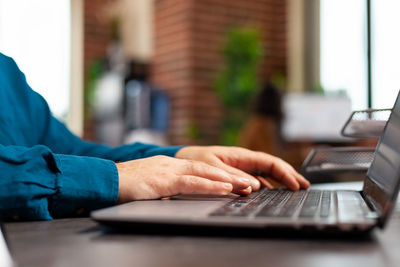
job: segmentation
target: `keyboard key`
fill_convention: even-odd
[[[331,192],[327,191],[314,190],[308,191],[303,190],[292,192],[294,191],[282,190],[273,190],[263,189],[248,196],[240,197],[235,199],[227,203],[210,214],[210,216],[232,216],[247,217],[251,216],[262,217],[273,217],[290,218],[297,212],[304,199],[304,203],[300,213],[300,217],[309,218],[314,217],[318,212],[318,208],[321,207],[320,214],[321,217],[328,217],[330,210]]]
[[[358,192],[346,191],[341,191],[337,193],[338,199],[338,213],[339,221],[345,222],[354,221],[358,221],[365,217],[365,211],[362,207],[366,205],[360,194]]]
[[[278,196],[278,191],[268,191],[270,192],[266,192],[259,197],[257,198],[253,201],[249,203],[244,207],[236,213],[232,214],[234,216],[243,216],[247,217],[247,216],[251,215],[261,208],[264,204],[269,202],[272,199]]]
[[[258,200],[262,198],[263,198],[264,193],[267,189],[266,188],[259,191],[248,196],[245,196],[239,197],[227,203],[223,206],[210,213],[209,216],[235,216],[240,215],[240,210],[241,210],[249,204],[255,202],[253,203],[258,203],[262,200]],[[243,216],[245,215],[244,213]]]
[[[305,195],[306,191],[295,191],[290,198],[280,210],[278,216],[281,217],[292,217],[298,208]]]
[[[310,191],[305,200],[301,211],[299,217],[304,218],[310,218],[314,217],[318,210],[318,206],[320,201],[321,195],[321,191]]]
[[[256,216],[259,217],[269,217],[274,215],[275,213],[284,203],[290,196],[290,195],[294,193],[290,191],[279,191],[279,194],[277,194],[266,203],[259,211]]]
[[[330,206],[331,196],[331,192],[329,191],[324,191],[322,197],[321,201],[320,216],[321,218],[325,218],[329,216],[330,212]]]

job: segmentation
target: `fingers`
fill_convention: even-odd
[[[269,155],[265,155],[265,158],[269,157],[268,164],[261,165],[260,162],[257,162],[257,168],[268,174],[278,181],[282,183],[288,187],[288,188],[293,190],[297,190],[301,188],[309,188],[309,182],[303,177],[299,174],[288,164],[282,160],[278,158]]]
[[[259,190],[260,186],[261,186],[260,181],[253,176],[243,171],[236,168],[230,166],[220,161],[216,161],[216,162],[212,164],[217,167],[237,176],[244,177],[245,177],[250,180],[251,190],[254,191]]]
[[[284,168],[288,169],[290,173],[294,176],[295,180],[299,183],[300,187],[300,188],[304,188],[304,189],[309,187],[310,186],[310,182],[294,169],[291,165],[284,161],[280,159],[279,159],[281,162]]]
[[[252,188],[250,185],[248,188],[239,190],[235,190],[232,192],[240,195],[248,195],[252,192]]]
[[[246,189],[251,185],[250,179],[245,175],[239,175],[241,174],[236,175],[228,172],[220,168],[218,168],[202,162],[192,161],[188,160],[186,168],[187,168],[186,172],[190,175],[205,178],[210,180],[233,184],[232,185],[235,190]]]
[[[298,190],[300,189],[300,185],[297,181],[296,177],[278,160],[273,160],[269,162],[269,165],[267,165],[268,170],[267,170],[273,178],[287,186],[288,188],[294,190]]]
[[[215,181],[230,183],[233,185],[233,192],[241,194],[249,194],[248,184],[253,192],[262,186],[270,188],[275,186],[264,177],[270,177],[286,186],[290,189],[295,190],[302,188],[308,188],[310,184],[306,179],[297,172],[294,168],[284,161],[271,155],[264,153],[251,151],[243,148],[212,147],[199,149],[191,150],[187,149],[186,154],[181,155],[183,158],[190,159],[200,160],[204,164],[198,164],[198,161],[188,161],[187,168],[185,174],[206,178]],[[239,178],[248,178],[249,184],[244,180]],[[252,174],[260,175],[257,180]],[[182,153],[185,152],[182,148]]]
[[[303,176],[300,174],[296,172],[295,171],[295,175],[300,185],[300,187],[305,189],[309,187],[310,186],[310,182]]]
[[[213,181],[199,177],[190,175],[185,175],[180,177],[177,183],[179,193],[184,194],[192,194],[194,193],[203,194],[226,195],[232,192],[233,188],[232,184],[217,181]]]
[[[257,178],[260,182],[262,186],[267,188],[269,189],[273,189],[274,187],[266,178],[259,176],[257,176]]]
[[[266,176],[271,177],[287,186],[288,188],[293,190],[297,190],[301,188],[308,188],[310,184],[306,179],[297,172],[294,168],[284,161],[278,158],[268,154],[260,152],[255,152],[247,150],[240,150],[240,154],[238,152],[234,162],[235,166],[236,167],[250,173],[254,173],[259,172]],[[260,180],[261,183],[266,182],[261,180]],[[268,183],[263,183],[266,185]]]

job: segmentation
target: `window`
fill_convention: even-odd
[[[327,91],[344,90],[352,101],[352,109],[362,109],[367,108],[367,61],[366,57],[367,53],[366,40],[366,9],[365,0],[354,0],[350,1],[346,0],[321,0],[320,9],[320,75],[322,87]]]
[[[65,118],[68,112],[69,106],[70,70],[70,0],[0,0],[0,52],[14,58],[21,70],[25,73],[28,82],[33,89],[43,95],[47,100],[54,115],[60,118]]]
[[[353,109],[361,109],[368,108],[368,96],[367,21],[367,0],[354,0],[350,1],[344,0],[320,0],[320,79],[322,87],[327,91],[340,90],[346,91],[351,100]],[[397,13],[400,9],[400,2],[396,0],[381,1],[371,0],[371,80],[371,96],[372,108],[392,108],[397,94],[400,88],[400,78],[398,67],[400,60],[400,36],[397,29],[400,24],[400,17]]]
[[[379,1],[372,1],[371,11],[372,27],[372,38],[371,42],[372,50],[372,106],[376,108],[391,108],[393,105],[400,87],[400,70],[399,66],[400,60],[400,36],[398,32],[398,27],[400,24],[400,18],[399,14],[400,8],[400,1],[396,0]]]

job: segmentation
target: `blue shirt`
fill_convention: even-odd
[[[138,143],[113,148],[81,140],[67,129],[62,123],[52,116],[46,101],[29,87],[23,74],[12,59],[0,53],[0,220],[47,220],[58,217],[74,216],[75,214],[112,205],[116,203],[118,196],[118,172],[114,162],[131,160],[158,155],[174,156],[179,147],[163,147]]]

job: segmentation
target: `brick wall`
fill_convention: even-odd
[[[220,53],[223,46],[227,30],[237,26],[251,26],[259,29],[266,54],[261,65],[260,72],[261,79],[265,82],[271,74],[278,73],[286,74],[286,1],[281,0],[158,0],[155,3],[155,48],[152,64],[152,80],[166,89],[171,97],[172,111],[170,125],[170,139],[173,144],[213,144],[218,143],[220,128],[220,122],[223,115],[223,111],[219,100],[212,88],[216,75],[221,68],[223,62]],[[200,130],[196,134],[198,138],[192,139],[194,129]]]
[[[266,80],[268,76],[276,72],[286,74],[286,0],[155,0],[154,29],[154,56],[151,63],[152,71],[152,81],[167,89],[171,98],[172,112],[169,136],[172,144],[213,144],[218,143],[220,128],[220,122],[223,115],[223,111],[218,98],[212,88],[216,75],[221,68],[223,63],[220,54],[228,28],[236,26],[252,26],[260,29],[266,56],[261,65],[260,73],[262,80]],[[104,20],[104,10],[113,2],[119,0],[84,0],[84,68],[86,82],[89,66],[97,59],[105,58],[107,46],[111,39],[110,28]],[[84,138],[93,140],[92,125],[89,119],[85,124]],[[199,130],[198,134],[200,138],[194,140],[191,135],[195,129]]]

